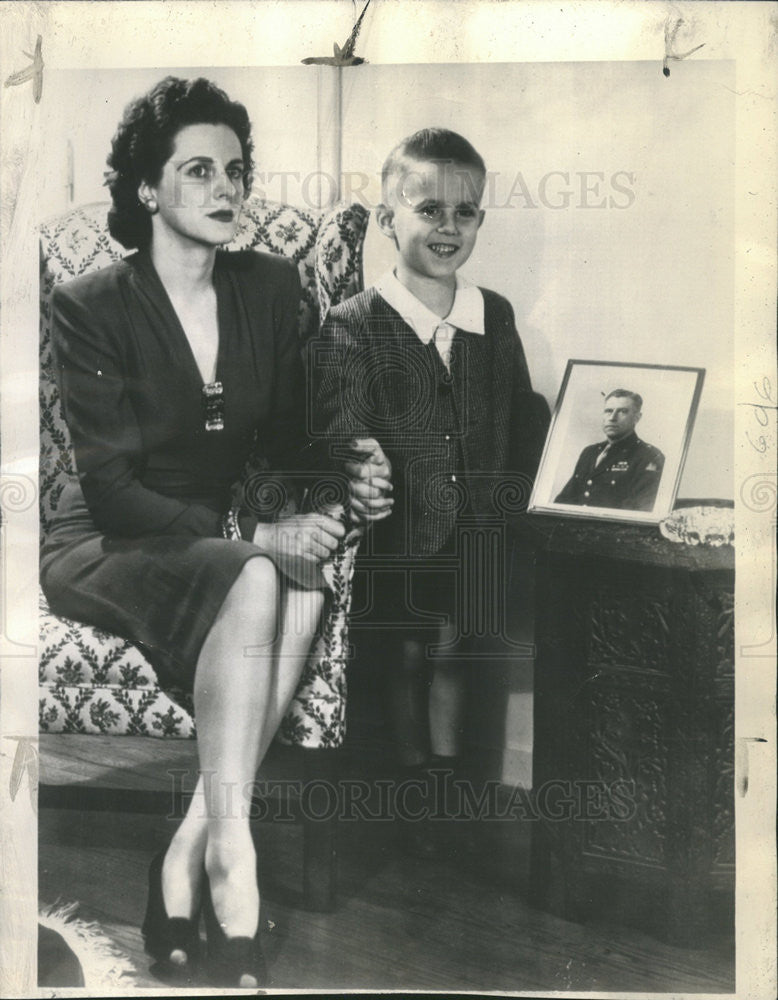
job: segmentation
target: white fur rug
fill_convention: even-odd
[[[103,931],[97,923],[85,921],[75,916],[78,907],[77,903],[63,904],[57,903],[42,909],[39,913],[39,924],[59,935],[76,957],[81,967],[86,995],[97,996],[99,990],[115,990],[128,987],[137,971],[129,959]]]

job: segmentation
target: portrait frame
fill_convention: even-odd
[[[676,502],[704,382],[705,368],[598,360],[568,359],[528,507],[530,513],[551,513],[563,516],[656,525],[670,514]],[[624,399],[634,416],[636,403],[628,394],[635,394],[642,401],[635,417],[627,417],[627,426],[617,430],[613,425],[609,436],[603,428],[606,401]],[[647,429],[644,436],[636,434],[639,420]],[[679,410],[667,409],[680,396]],[[654,415],[645,422],[644,412]]]

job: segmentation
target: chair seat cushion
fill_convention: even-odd
[[[39,662],[39,722],[41,732],[156,736],[190,738],[195,732],[190,699],[181,692],[167,692],[160,689],[154,670],[136,646],[105,631],[53,615],[41,593],[39,615],[41,648]]]
[[[96,735],[105,735],[192,738],[195,734],[193,721],[190,715],[156,687],[145,690],[105,686],[52,685],[40,688],[39,707],[39,730],[48,733],[74,733]]]
[[[40,732],[97,734],[192,738],[196,734],[191,697],[180,690],[160,687],[153,668],[135,645],[102,630],[53,615],[42,593],[40,597],[39,722]],[[276,736],[280,742],[311,748],[333,748],[342,744],[345,734],[346,664],[348,653],[348,618],[357,539],[334,559],[326,572],[331,591],[330,604],[322,630],[308,658],[298,688]]]

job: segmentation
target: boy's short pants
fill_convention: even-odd
[[[409,639],[438,645],[442,634],[447,638],[456,631],[459,604],[463,596],[458,593],[462,586],[462,575],[456,558],[453,540],[434,556],[421,556],[413,560],[403,559],[401,567],[393,568],[390,560],[383,566],[364,568],[355,579],[354,610],[362,606],[363,601],[371,597],[368,619],[389,643]],[[372,584],[369,588],[367,573]]]

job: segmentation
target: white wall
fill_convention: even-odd
[[[378,177],[384,157],[398,140],[421,126],[439,125],[460,131],[476,146],[493,174],[485,197],[486,218],[466,273],[474,280],[503,293],[513,304],[536,387],[554,403],[568,357],[706,367],[708,373],[680,491],[680,496],[733,497],[733,297],[734,63],[675,63],[667,80],[656,62],[370,66],[343,78],[343,171],[366,175],[365,201],[380,201]],[[371,280],[392,262],[392,246],[372,226],[367,249],[366,278]]]
[[[52,70],[47,76],[47,86],[57,98],[46,103],[45,142],[40,191],[40,219],[77,205],[108,199],[108,192],[102,185],[110,141],[127,103],[146,91],[167,74],[191,78],[202,75],[220,85],[232,99],[245,103],[252,122],[256,163],[255,192],[276,200],[286,200],[302,205],[309,188],[303,182],[317,171],[317,75],[315,69],[300,67],[141,69],[86,71],[78,70]],[[68,141],[73,147],[73,183],[72,199],[68,187]],[[283,177],[268,178],[270,172],[287,172],[285,193]]]

